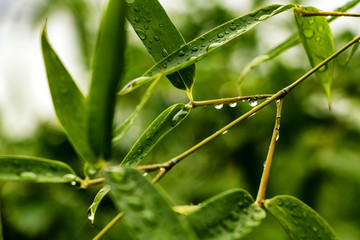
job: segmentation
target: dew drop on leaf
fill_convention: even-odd
[[[162,49],[162,56],[164,57],[168,56],[168,53],[166,49]]]
[[[144,31],[140,29],[135,29],[135,31],[139,37],[140,39],[145,40],[146,39],[146,35]]]
[[[310,29],[305,29],[304,28],[303,33],[306,38],[310,38],[314,37],[314,33],[315,34],[314,30]]]
[[[20,174],[20,176],[21,178],[25,180],[35,180],[37,179],[37,175],[35,173],[27,171],[23,172]]]

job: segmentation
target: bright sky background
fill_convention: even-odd
[[[40,47],[40,28],[32,28],[30,23],[26,22],[29,18],[29,14],[36,3],[43,0],[0,0],[0,118],[2,129],[8,136],[17,137],[23,137],[32,134],[39,121],[51,121],[57,124],[55,118],[46,78]],[[50,41],[75,79],[77,80],[81,88],[86,91],[86,80],[90,76],[87,76],[85,71],[79,63],[80,57],[75,49],[77,44],[74,35],[73,23],[68,15],[62,13],[53,16],[49,19],[48,29]],[[320,9],[329,11],[347,2],[347,0],[343,1],[335,0],[315,0],[311,1],[304,1],[304,5],[314,5]],[[247,4],[249,1],[232,0],[216,1],[221,2],[235,12],[239,12],[239,16],[251,10]],[[169,1],[161,0],[166,10],[173,11],[186,10],[182,0],[173,0]],[[291,1],[264,1],[264,5],[275,3],[286,4]],[[347,22],[352,22],[351,28],[356,29],[358,25],[355,20]],[[332,23],[333,30],[339,27],[344,27],[344,20],[341,26]],[[360,12],[360,7],[352,9],[352,12]],[[266,41],[273,41],[272,37],[263,40]]]

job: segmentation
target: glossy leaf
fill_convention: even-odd
[[[299,9],[295,9],[295,20],[297,27],[299,38],[302,45],[307,55],[309,60],[312,67],[316,66],[323,61],[328,57],[334,52],[334,47],[331,30],[325,16],[304,17],[297,13],[302,10],[311,11],[319,11],[313,7],[304,7],[300,6]],[[325,65],[321,68],[315,73],[325,91],[329,104],[331,103],[331,89],[333,74],[333,62],[331,61]]]
[[[294,46],[296,46],[299,42],[300,44],[299,39],[297,34],[293,34],[285,40],[276,46],[272,48],[264,53],[257,56],[244,67],[238,79],[238,85],[242,84],[241,83],[244,79],[249,71],[262,63],[266,62],[273,59]],[[344,5],[334,10],[334,12],[345,12],[350,9],[357,5],[360,1],[360,0],[354,0],[350,1]],[[329,23],[339,17],[337,16],[331,16],[328,20]]]
[[[48,41],[46,30],[46,23],[43,29],[41,38],[42,50],[51,95],[56,115],[66,134],[75,149],[82,159],[91,163],[98,162],[88,142],[87,133],[87,107],[85,99],[83,95],[70,75],[53,49]]]
[[[125,43],[125,31],[124,27],[125,17],[125,1],[121,0],[110,0],[107,8],[103,17],[98,35],[97,45],[95,50],[93,66],[92,78],[89,95],[89,141],[96,155],[101,158],[108,159],[110,158],[112,142],[112,125],[115,107],[116,93],[123,71]]]
[[[131,168],[118,168],[106,173],[106,181],[110,184],[111,188],[110,194],[118,208],[125,213],[123,214],[122,220],[127,226],[135,239],[145,240],[149,239],[166,240],[170,239],[187,240],[196,239],[191,229],[186,223],[185,219],[180,218],[172,209],[169,205],[168,201],[162,196],[158,189],[153,185],[135,169]]]
[[[194,211],[187,215],[187,218],[189,222],[194,229],[200,239],[216,239],[227,240],[240,239],[246,235],[259,225],[266,216],[265,211],[255,204],[251,196],[247,191],[240,189],[234,189],[215,196],[203,203],[199,209]]]
[[[172,22],[158,0],[134,0],[133,2],[128,4],[127,14],[127,18],[149,53],[157,63],[158,62],[171,53],[178,49],[182,45],[186,43],[181,34]],[[191,65],[186,68],[180,70],[167,76],[168,78],[175,87],[185,90],[189,90],[193,87],[195,72],[195,65]]]
[[[287,5],[270,5],[257,10],[241,17],[236,18],[221,25],[213,29],[201,36],[186,44],[175,51],[149,69],[145,74],[139,78],[133,80],[127,84],[125,86],[121,91],[122,94],[129,92],[147,82],[155,79],[157,75],[163,72],[169,74],[180,70],[200,60],[216,49],[220,47],[243,34],[271,17],[294,7],[296,5],[291,4]]]
[[[295,197],[282,195],[284,196],[277,196],[271,199],[265,201],[265,207],[277,220],[282,226],[288,234],[292,240],[308,239],[327,240],[334,240],[339,239],[336,235],[332,229],[324,219],[316,212],[304,203]]]
[[[102,200],[107,194],[110,190],[110,186],[106,184],[106,185],[103,186],[96,195],[93,202],[90,206],[88,210],[88,219],[90,220],[92,224],[94,224],[95,218],[95,214],[98,206],[101,202]]]
[[[5,181],[25,181],[36,182],[59,183],[63,183],[68,182],[72,184],[72,185],[76,185],[80,178],[76,176],[74,172],[71,167],[64,163],[59,161],[52,160],[34,157],[18,156],[0,156],[0,180]]]
[[[161,140],[165,136],[186,118],[190,111],[184,104],[175,104],[162,112],[151,124],[144,132],[131,149],[125,157],[121,164],[121,166],[133,167],[139,164],[142,160]]]
[[[140,102],[136,107],[129,117],[125,120],[121,126],[116,129],[114,133],[113,142],[114,144],[118,142],[128,131],[132,125],[133,125],[136,118],[147,102],[152,94],[156,85],[162,76],[160,75],[150,86],[145,93],[142,98]]]

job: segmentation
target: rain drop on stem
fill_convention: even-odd
[[[252,108],[253,107],[257,106],[258,103],[256,98],[251,98],[253,99],[249,99],[249,104]]]
[[[214,107],[216,108],[214,109],[220,109],[224,106],[223,105],[222,103],[218,104],[217,103]]]
[[[233,103],[229,103],[229,105],[232,109],[233,108],[237,106],[237,102],[231,102]]]

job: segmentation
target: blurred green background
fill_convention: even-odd
[[[341,239],[354,240],[360,239],[360,208],[358,203],[360,196],[360,81],[360,55],[356,54],[348,65],[344,65],[348,52],[335,59],[332,111],[328,110],[325,94],[314,77],[310,78],[287,96],[284,101],[279,141],[277,143],[266,198],[282,194],[296,196],[316,210],[330,223]],[[165,176],[159,184],[167,193],[175,205],[196,204],[214,195],[231,188],[245,188],[255,198],[272,131],[276,112],[275,106],[271,105],[188,157]],[[93,228],[87,218],[87,211],[99,187],[81,190],[62,184],[0,183],[3,233],[5,239],[92,239],[117,213],[110,199],[106,197],[99,207]],[[272,47],[296,31],[291,12],[287,12],[268,21],[217,51],[197,64],[194,98],[200,100],[237,96],[236,80],[245,64],[257,55]],[[64,16],[73,28],[65,38],[74,38],[72,51],[76,51],[78,67],[64,61],[70,72],[80,68],[76,74],[80,79],[75,78],[86,92],[96,31],[105,1],[65,0],[42,0],[27,5],[26,26],[39,34],[44,17],[48,16],[50,41],[56,40],[51,34],[52,18],[60,19]],[[72,166],[82,176],[82,165],[51,112],[52,117],[39,120],[31,120],[35,130],[14,136],[0,123],[0,154],[10,154],[37,156],[61,160]],[[248,103],[240,103],[234,108],[226,106],[219,110],[209,107],[194,109],[185,121],[173,131],[149,154],[144,163],[164,162],[186,150],[250,109]],[[275,1],[242,1],[242,5],[217,0],[205,1],[178,0],[173,3],[161,1],[187,42],[224,22]],[[300,45],[274,60],[264,64],[249,73],[242,86],[243,95],[273,93],[291,83],[311,68]],[[130,131],[116,146],[114,153],[114,162],[120,162],[135,141],[157,115],[170,105],[179,102],[187,103],[186,93],[176,89],[164,78],[159,84],[150,100]],[[129,26],[126,73],[123,84],[145,72],[154,63]],[[261,226],[244,239],[288,239],[286,233],[270,214]],[[352,24],[357,24],[358,19],[342,18],[332,24],[336,50],[358,34]],[[130,94],[118,98],[115,126],[119,124],[131,113],[146,89],[142,88]],[[119,222],[103,239],[130,239],[123,225]],[[343,5],[347,1],[329,1],[336,7]],[[4,104],[0,104],[0,114],[6,115]],[[309,5],[317,6],[318,1],[305,1]],[[65,56],[57,47],[53,44],[60,57]],[[351,12],[360,12],[360,7],[356,7]],[[0,81],[16,81],[10,77]],[[20,84],[19,91],[24,91]]]

